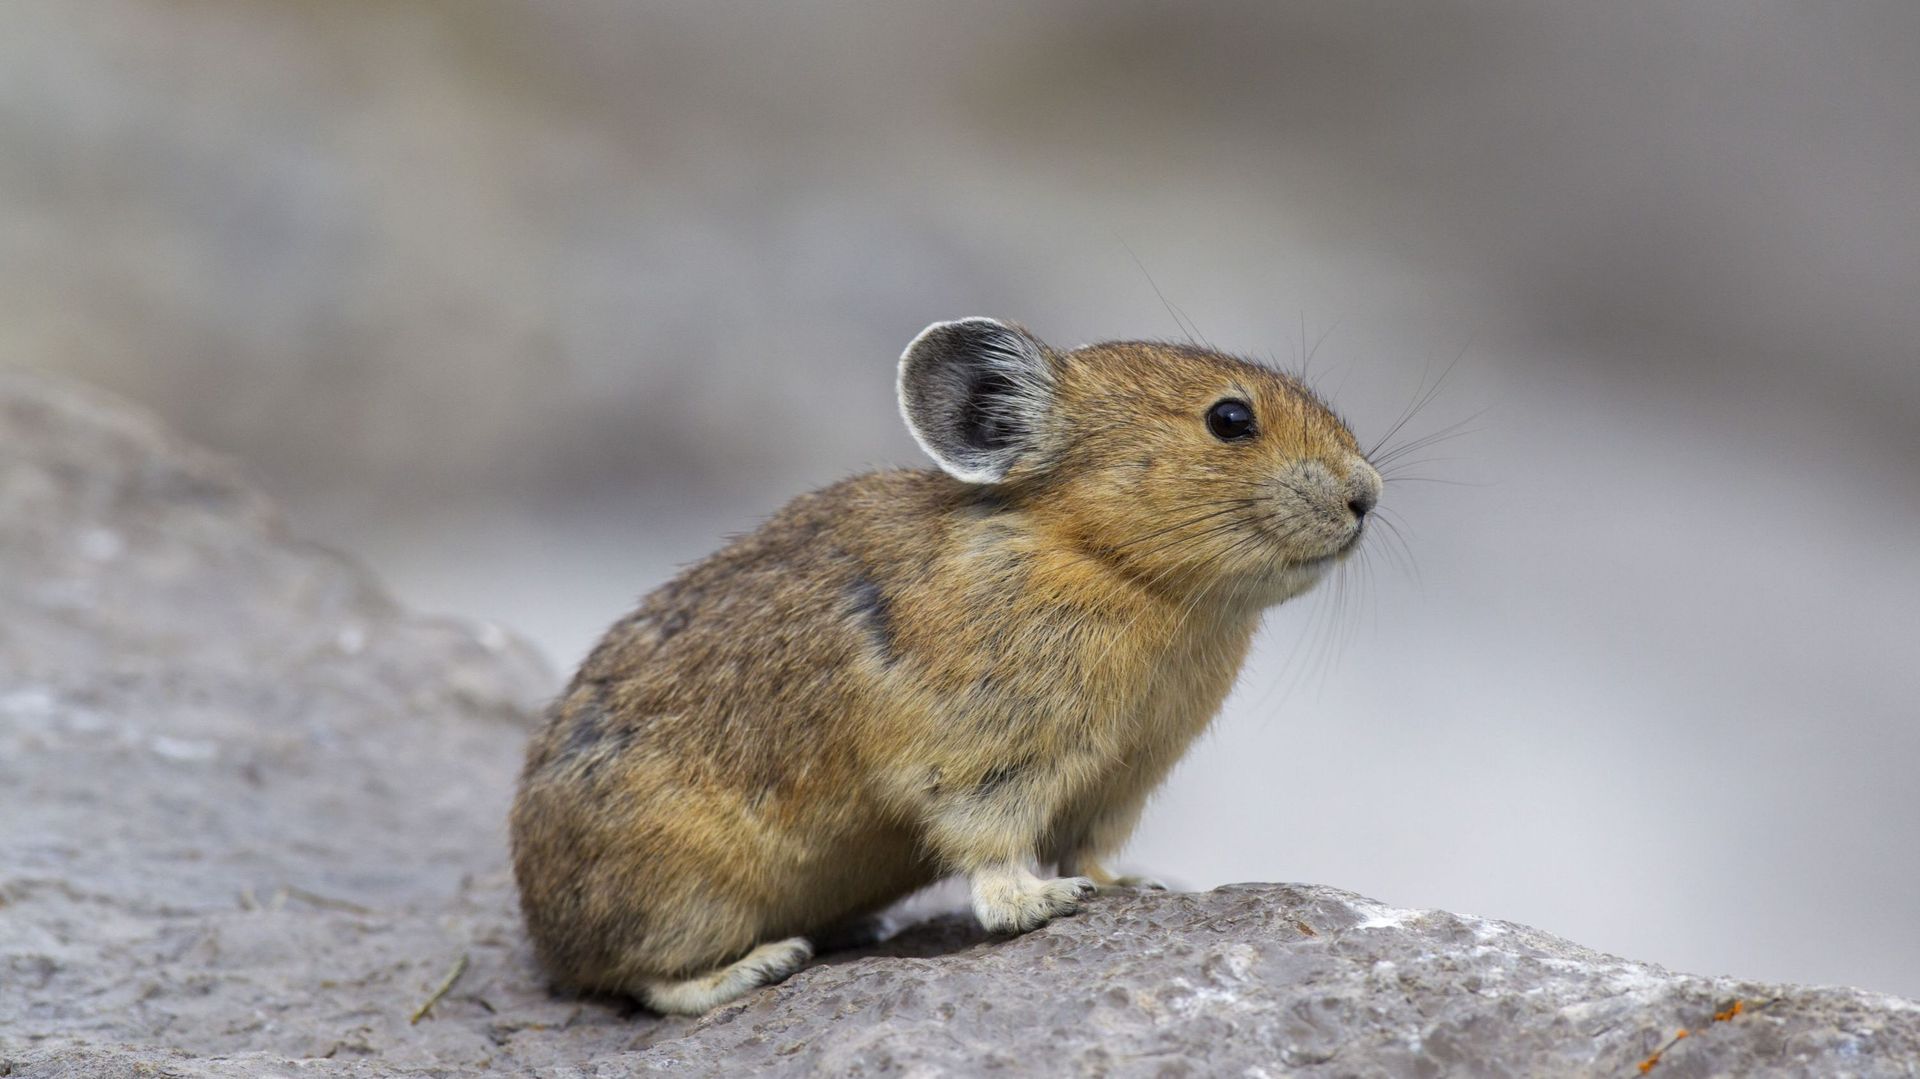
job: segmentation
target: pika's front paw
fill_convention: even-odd
[[[972,908],[984,928],[993,933],[1022,933],[1038,928],[1054,918],[1069,915],[1078,911],[1082,902],[1095,894],[1097,889],[1089,878],[1077,877],[1042,880],[1028,874],[1023,877],[1009,876],[975,880]]]

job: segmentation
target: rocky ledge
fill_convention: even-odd
[[[137,411],[82,390],[10,373],[0,387],[0,1075],[444,1075],[488,1071],[575,1075],[670,1070],[692,1074],[1632,1075],[1662,1047],[1657,1075],[1911,1075],[1920,1054],[1920,1005],[1877,994],[1691,977],[1595,952],[1527,927],[1433,911],[1396,910],[1335,888],[1241,884],[1208,892],[1097,900],[1085,913],[1015,940],[987,940],[962,917],[934,917],[879,948],[828,956],[790,980],[698,1020],[655,1018],[620,1000],[556,998],[543,987],[518,927],[505,863],[503,818],[527,726],[556,679],[501,631],[401,611],[350,561],[288,538],[272,506],[221,460],[182,444]]]

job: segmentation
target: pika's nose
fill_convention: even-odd
[[[1363,523],[1368,514],[1376,507],[1383,484],[1378,472],[1370,465],[1361,460],[1356,460],[1350,465],[1346,485],[1348,497],[1346,505],[1354,517],[1356,525]]]

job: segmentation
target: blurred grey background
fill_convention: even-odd
[[[976,313],[1020,319],[1057,343],[1184,333],[1154,286],[1215,344],[1311,369],[1369,442],[1458,356],[1413,437],[1465,420],[1473,433],[1435,446],[1388,495],[1418,568],[1379,545],[1343,586],[1276,611],[1229,710],[1156,803],[1124,862],[1199,887],[1243,878],[1329,882],[1388,900],[1523,920],[1597,946],[1699,972],[1855,984],[1920,996],[1920,662],[1920,5],[1467,3],[1022,4],[1018,5],[13,1],[0,14],[0,361],[64,372],[145,401],[194,437],[246,459],[308,535],[362,556],[414,605],[486,618],[529,635],[565,670],[634,598],[802,489],[875,465],[921,463],[891,403],[893,357],[926,322]]]

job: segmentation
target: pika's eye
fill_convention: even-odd
[[[1217,438],[1223,441],[1236,441],[1251,437],[1254,432],[1254,418],[1248,403],[1234,399],[1227,399],[1216,403],[1207,411],[1206,420],[1209,431]]]

